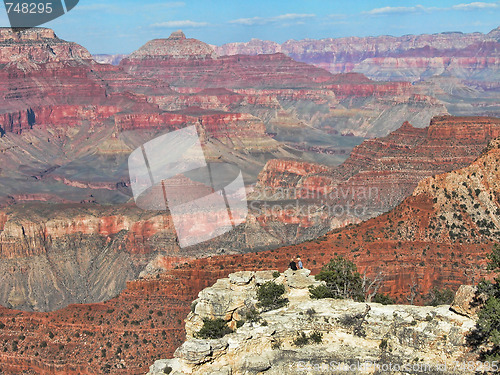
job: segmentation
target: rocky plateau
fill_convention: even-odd
[[[175,351],[173,359],[155,361],[147,375],[158,375],[168,372],[173,375],[194,374],[295,374],[310,373],[325,374],[355,368],[358,374],[384,373],[389,374],[412,373],[473,374],[473,371],[460,371],[458,363],[476,360],[475,355],[469,352],[465,337],[475,325],[474,320],[451,312],[449,306],[425,307],[402,305],[386,305],[329,299],[310,300],[308,286],[319,284],[309,274],[310,270],[288,271],[278,277],[273,277],[273,271],[239,272],[230,274],[228,278],[220,279],[212,286],[201,291],[198,298],[192,303],[195,307],[186,320],[187,340]],[[285,286],[285,296],[289,301],[288,306],[260,314],[260,319],[254,322],[245,320],[245,311],[257,308],[257,288],[268,280]],[[219,339],[196,339],[196,334],[203,325],[203,319],[223,318],[234,331]],[[322,334],[321,342],[298,345],[295,340],[302,334],[309,335],[313,333]]]

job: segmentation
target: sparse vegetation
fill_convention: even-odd
[[[379,293],[375,295],[372,301],[376,303],[379,303],[385,305],[395,304],[395,301],[388,295]]]
[[[331,259],[329,263],[323,266],[321,271],[314,277],[318,280],[325,281],[327,285],[322,285],[310,288],[310,292],[311,298],[317,299],[322,298],[333,298],[342,299],[351,298],[357,301],[364,301],[363,284],[361,276],[357,271],[356,265],[351,261],[347,260],[338,255],[336,259]]]
[[[379,348],[383,351],[385,351],[387,349],[388,345],[388,340],[387,338],[383,338],[380,343],[379,346]]]
[[[277,350],[281,348],[282,344],[282,341],[279,339],[277,339],[273,341],[272,340],[271,347],[273,350]]]
[[[493,248],[492,253],[487,257],[489,258],[488,269],[497,273],[497,275],[493,282],[482,280],[478,285],[476,301],[480,300],[479,296],[483,294],[487,296],[486,301],[478,313],[478,318],[475,329],[468,337],[469,344],[479,351],[480,359],[486,361],[500,361],[500,277],[498,274],[500,270],[500,245],[496,244]]]
[[[369,305],[366,305],[365,311],[361,313],[355,314],[347,314],[339,318],[339,323],[347,328],[352,329],[353,334],[360,337],[364,337],[366,335],[364,329],[363,325],[368,314],[371,309]]]
[[[256,309],[252,307],[246,311],[245,317],[247,321],[252,322],[258,322],[261,318],[259,313]]]
[[[307,345],[311,343],[320,343],[322,342],[323,334],[320,332],[315,331],[309,335],[308,335],[304,332],[299,332],[297,336],[293,341],[293,345],[300,347]]]
[[[263,311],[268,311],[280,308],[288,304],[288,299],[282,297],[285,292],[285,286],[282,284],[277,284],[273,281],[269,281],[258,287],[257,293],[258,305]]]
[[[217,339],[221,338],[226,335],[233,332],[228,326],[225,320],[220,318],[216,319],[212,319],[205,318],[203,321],[203,327],[195,335],[196,338],[205,339]]]
[[[452,304],[455,294],[451,289],[445,288],[443,289],[433,288],[429,293],[426,298],[427,300],[426,305],[430,306],[447,305]]]
[[[314,308],[310,308],[306,310],[306,313],[310,319],[311,318],[316,314],[316,312]]]

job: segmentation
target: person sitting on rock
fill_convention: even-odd
[[[297,257],[297,261],[298,269],[303,269],[303,267],[304,269],[303,264],[300,257]]]
[[[292,271],[296,271],[297,270],[297,266],[293,258],[292,258],[290,262],[289,267]]]

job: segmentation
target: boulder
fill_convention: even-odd
[[[209,341],[205,340],[192,339],[183,343],[179,348],[175,351],[174,356],[188,363],[193,364],[200,364],[208,361],[212,354],[212,349]]]
[[[277,270],[265,270],[263,271],[256,271],[255,274],[255,281],[257,285],[261,285],[268,281],[274,280],[275,278],[273,275],[273,273],[278,272]]]
[[[244,370],[250,373],[256,373],[263,372],[271,368],[271,365],[268,359],[261,357],[263,356],[256,355],[252,355],[254,356],[250,356],[246,357],[243,363],[243,370]]]
[[[241,285],[245,285],[249,283],[253,278],[255,274],[254,272],[250,271],[239,271],[241,272],[236,272],[229,275],[229,279],[232,284]]]
[[[482,305],[486,300],[487,296],[483,294],[476,296],[477,292],[477,287],[472,285],[461,285],[457,291],[454,300],[451,305],[450,309],[458,314],[468,317],[472,319],[477,319],[477,313],[480,309]]]
[[[162,359],[155,361],[153,365],[150,366],[148,375],[165,374],[165,370],[167,369],[169,363],[169,359]]]
[[[318,284],[314,277],[310,276],[310,270],[303,269],[295,271],[290,270],[286,270],[284,274],[285,274],[287,284],[291,288],[299,289],[303,289],[307,288],[312,285]]]

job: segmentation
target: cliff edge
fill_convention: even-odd
[[[473,319],[454,313],[447,304],[436,307],[423,307],[404,305],[383,305],[376,303],[360,303],[349,300],[324,299],[310,300],[308,287],[319,283],[306,270],[294,271],[288,270],[278,276],[278,271],[237,272],[217,281],[214,285],[201,291],[186,320],[187,340],[175,351],[173,359],[158,360],[150,368],[148,375],[169,373],[173,375],[196,374],[212,375],[267,374],[331,373],[355,367],[358,374],[385,373],[468,374],[467,369],[454,367],[476,359],[468,352],[465,337],[475,323]],[[258,287],[268,281],[284,285],[288,305],[275,310],[264,312],[250,319],[248,312],[256,308]],[[208,340],[196,338],[204,319],[219,319],[224,319],[234,331],[219,339]]]

